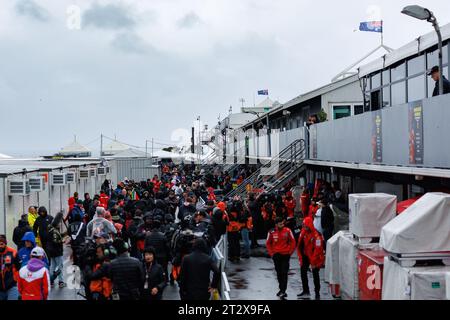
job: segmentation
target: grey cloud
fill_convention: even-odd
[[[50,20],[50,14],[47,10],[31,0],[20,0],[16,2],[15,6],[15,10],[17,14],[25,16],[32,17],[31,18],[41,22],[46,22]]]
[[[193,12],[189,12],[191,13],[186,14],[183,18],[179,19],[177,23],[178,27],[183,28],[191,28],[203,23],[203,22],[199,16],[195,13]]]
[[[150,48],[139,36],[134,33],[130,32],[124,32],[116,35],[114,39],[112,40],[111,44],[113,48],[117,49],[126,53],[140,54],[144,54],[149,52]]]
[[[82,21],[84,26],[93,26],[102,29],[116,30],[133,28],[136,24],[136,21],[128,7],[113,4],[103,5],[94,4],[91,8],[84,12]]]

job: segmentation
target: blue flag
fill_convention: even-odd
[[[381,21],[372,21],[370,22],[364,22],[360,23],[360,25],[359,30],[362,31],[373,32],[382,33],[383,31],[383,22]]]
[[[267,96],[269,95],[269,91],[267,90],[260,90],[259,92],[258,90],[258,95]]]

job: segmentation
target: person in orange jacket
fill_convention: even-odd
[[[287,290],[289,266],[291,256],[295,250],[296,242],[291,230],[285,227],[283,218],[278,217],[275,221],[276,225],[275,228],[270,231],[267,238],[266,245],[269,254],[272,258],[274,262],[276,273],[277,271],[277,278],[279,285],[279,291],[276,295],[282,299],[288,298],[287,297],[286,289]]]
[[[298,298],[303,299],[310,299],[310,293],[307,273],[310,267],[313,275],[315,294],[315,299],[320,301],[320,278],[319,274],[320,270],[324,265],[325,261],[324,240],[322,235],[315,229],[312,217],[306,217],[303,222],[303,228],[299,238],[297,250],[301,271],[301,276],[303,292],[298,295]]]
[[[20,263],[17,254],[16,250],[8,246],[6,235],[0,235],[0,301],[13,300],[17,300],[19,295],[17,283],[18,271],[20,267]]]

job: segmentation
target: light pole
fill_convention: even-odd
[[[416,5],[406,6],[402,11],[402,13],[411,17],[421,20],[425,20],[432,23],[437,35],[438,39],[439,61],[439,75],[440,73],[439,82],[439,95],[443,95],[443,60],[442,37],[439,25],[437,20],[432,11],[426,8]]]
[[[200,157],[201,159],[200,153],[200,149],[198,148],[201,148],[201,118],[199,115],[197,119],[198,123],[198,136],[199,134],[198,141],[198,146],[197,150],[198,154],[197,156],[198,160],[198,165],[200,165]]]

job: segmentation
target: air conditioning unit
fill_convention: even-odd
[[[79,172],[79,179],[81,180],[85,180],[89,178],[90,173],[89,169],[80,169]]]
[[[107,171],[107,168],[105,167],[100,167],[98,168],[97,169],[97,175],[106,175]]]
[[[36,176],[34,177],[30,177],[29,180],[30,190],[36,192],[46,191],[45,190],[45,178],[42,176]]]
[[[93,168],[89,169],[89,176],[91,177],[95,177],[97,176],[97,172],[96,168]]]
[[[29,180],[27,179],[17,179],[13,180],[8,180],[8,185],[9,195],[12,196],[16,195],[25,196],[30,194],[30,187]]]
[[[75,183],[76,177],[76,173],[72,171],[71,172],[67,172],[66,175],[67,183]]]
[[[67,184],[67,178],[66,173],[52,173],[52,185],[55,186],[63,186]]]

